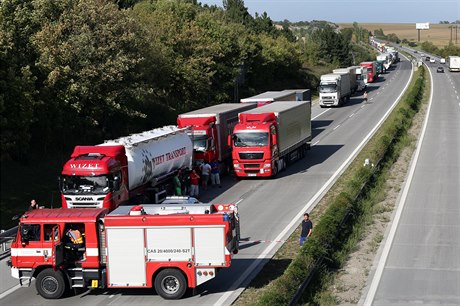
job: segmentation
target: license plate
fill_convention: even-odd
[[[249,177],[253,177],[258,176],[254,173],[249,173],[248,175]]]

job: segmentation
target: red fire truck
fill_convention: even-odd
[[[154,288],[159,295],[166,299],[180,299],[188,288],[194,288],[203,283],[212,279],[220,269],[230,267],[232,255],[238,253],[239,224],[236,206],[232,204],[196,204],[149,204],[133,206],[121,206],[109,213],[108,208],[42,209],[27,212],[21,217],[17,236],[11,246],[11,258],[9,262],[13,277],[18,278],[21,284],[30,283],[32,278],[36,278],[36,289],[41,296],[48,299],[59,299],[71,288]],[[77,228],[83,235],[83,245],[76,249],[72,248],[66,234],[69,228]]]

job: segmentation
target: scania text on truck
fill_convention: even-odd
[[[311,130],[311,101],[300,101],[298,102],[277,102],[244,112],[239,114],[239,123],[235,126],[232,137],[229,137],[229,142],[232,146],[233,166],[235,175],[239,177],[269,177],[276,176],[279,171],[284,169],[288,164],[305,156],[306,150],[310,148],[310,142],[312,137]]]
[[[372,83],[376,80],[377,74],[375,63],[376,62],[370,61],[367,62],[363,62],[359,65],[367,68],[367,81],[368,83]]]
[[[356,77],[356,66],[350,66],[352,67],[334,69],[333,72],[335,74],[348,74],[350,75],[349,79],[350,83],[350,87],[351,93],[352,94],[358,90],[358,83]]]
[[[448,56],[447,61],[448,66],[449,70],[449,71],[454,72],[459,72],[460,70],[460,57],[458,56]]]
[[[198,204],[147,204],[140,206],[121,206],[110,213],[104,208],[76,209],[43,209],[26,212],[21,218],[17,235],[11,246],[11,258],[8,263],[13,277],[19,279],[21,285],[28,284],[35,278],[36,289],[41,296],[48,299],[59,299],[72,288],[154,288],[159,295],[166,299],[180,299],[188,288],[194,288],[214,278],[219,270],[230,267],[233,254],[238,252],[239,230],[239,222],[236,207],[232,204]],[[68,243],[66,232],[69,228],[77,228],[84,236],[82,247],[75,250],[65,248]]]
[[[342,73],[338,74],[332,73],[332,74],[321,75],[318,91],[319,91],[319,103],[320,107],[333,106],[340,106],[350,99],[351,95],[350,82],[350,73]]]
[[[264,106],[264,105],[278,101],[311,101],[311,93],[310,89],[287,89],[280,91],[268,91],[251,97],[245,98],[240,100],[241,103],[253,103],[257,104],[257,107]]]
[[[121,204],[136,203],[160,203],[166,196],[171,186],[171,178],[179,169],[192,167],[192,142],[187,133],[188,129],[180,129],[174,125],[160,128],[113,140],[109,140],[102,144],[94,146],[76,146],[69,160],[64,165],[59,182],[61,194],[62,208],[100,208],[104,207],[113,210]]]
[[[193,160],[195,164],[200,164],[205,161],[209,163],[215,160],[219,161],[223,171],[227,170],[231,165],[231,148],[228,144],[227,140],[238,120],[238,113],[257,107],[255,103],[223,103],[178,115],[177,123],[179,128],[183,128],[190,127],[189,134],[193,142]]]

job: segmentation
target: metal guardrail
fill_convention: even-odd
[[[7,230],[1,230],[0,235],[0,242],[1,246],[0,255],[0,259],[4,258],[10,254],[9,242],[10,242],[16,237],[17,229],[18,231],[18,226],[16,226],[12,228]]]

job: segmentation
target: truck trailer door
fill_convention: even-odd
[[[106,228],[107,250],[108,282],[108,287],[146,287],[146,263],[144,237],[144,229],[140,228]]]

